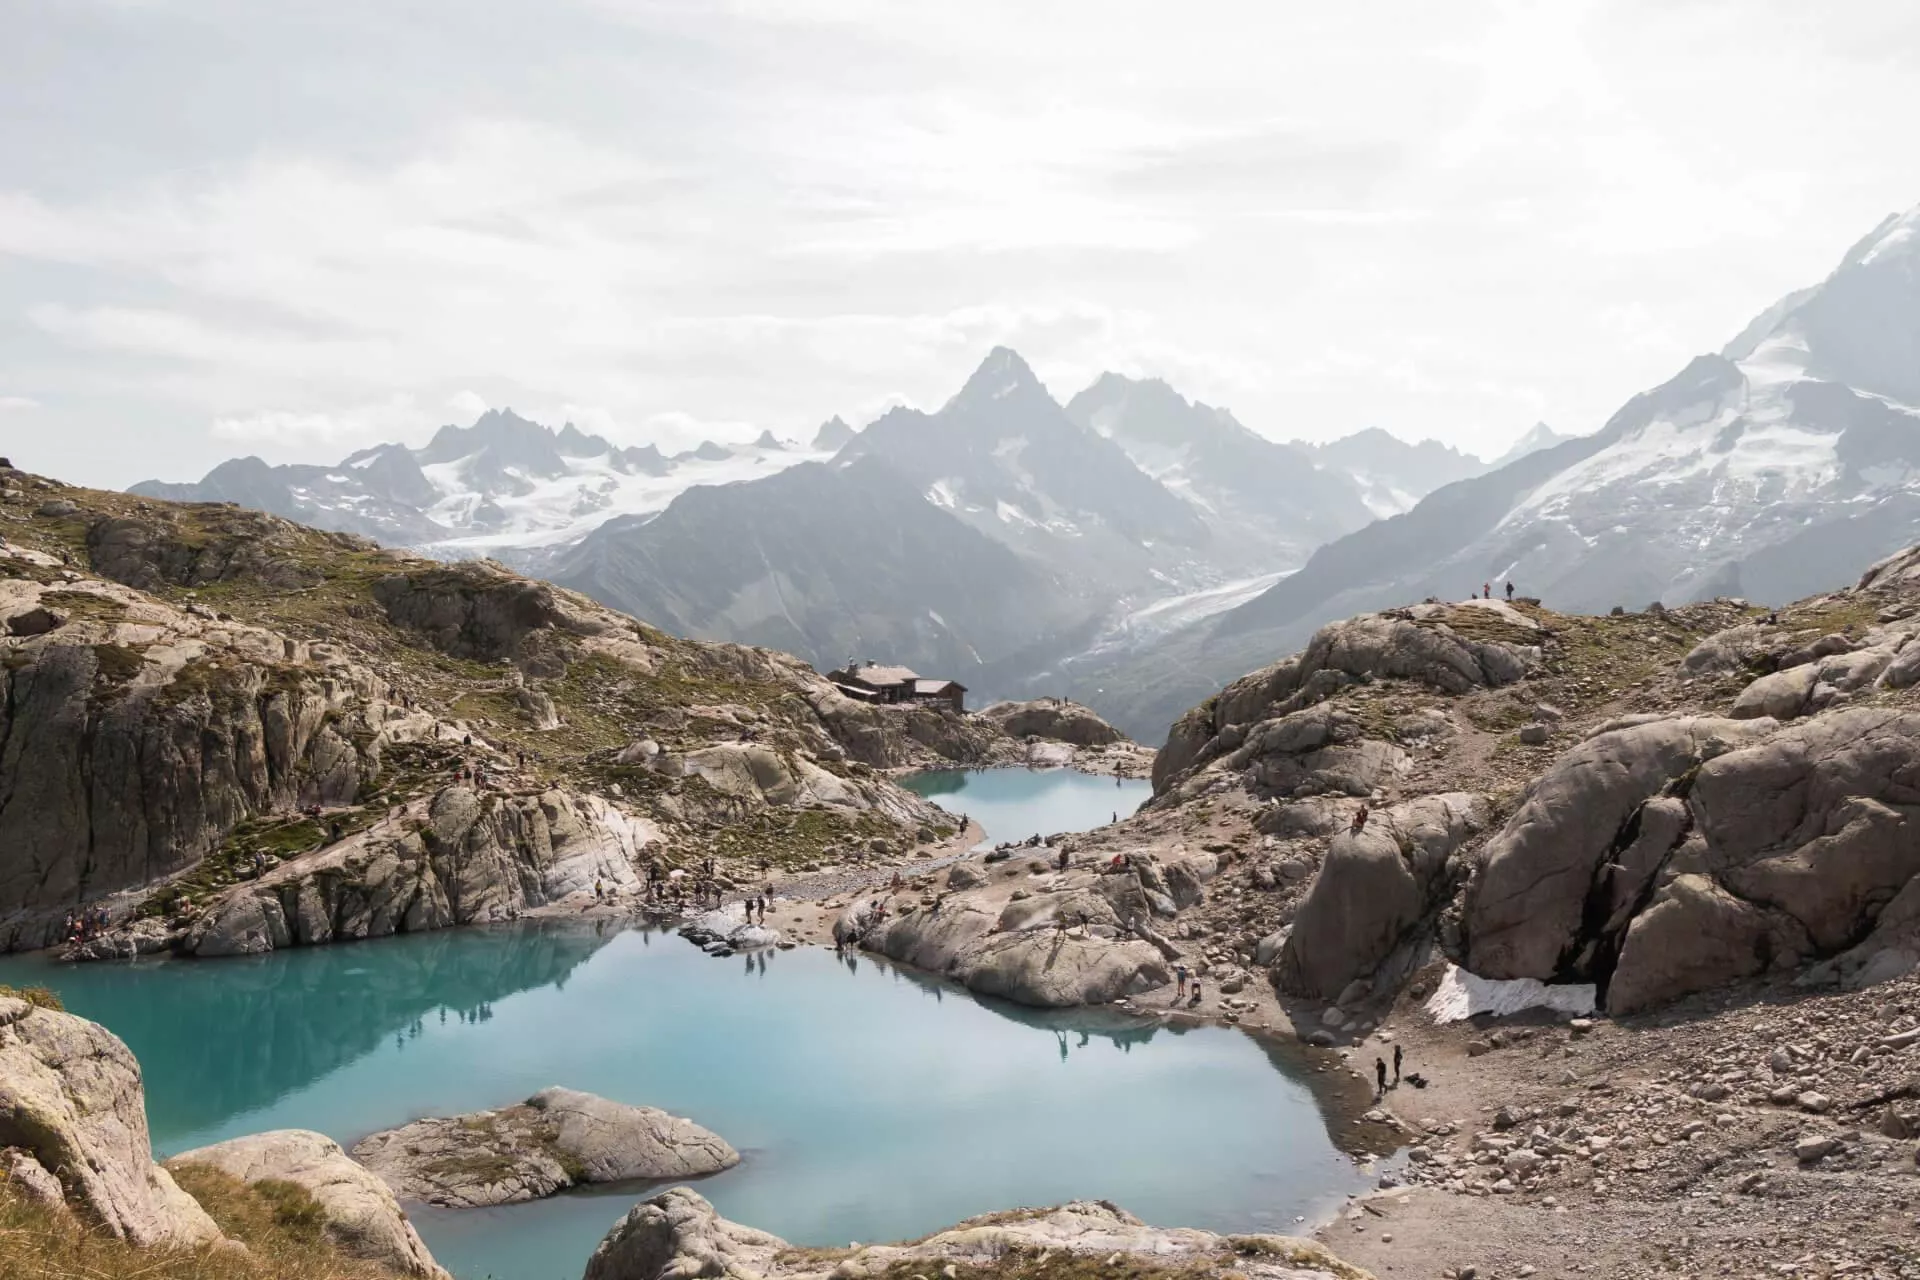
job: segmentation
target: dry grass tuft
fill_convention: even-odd
[[[58,993],[48,987],[40,986],[31,986],[21,988],[0,984],[0,997],[7,997],[19,999],[30,1005],[45,1009],[64,1012],[64,1005]]]
[[[345,1257],[321,1239],[325,1214],[304,1189],[290,1183],[265,1182],[251,1186],[207,1166],[188,1165],[173,1169],[176,1180],[199,1201],[230,1238],[247,1246],[244,1252],[227,1246],[192,1249],[140,1249],[66,1215],[25,1201],[0,1181],[0,1280],[325,1280],[393,1280],[396,1273],[371,1262]]]

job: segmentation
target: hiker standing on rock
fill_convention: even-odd
[[[1508,581],[1505,586],[1505,591],[1507,600],[1510,604],[1514,597],[1515,591],[1515,587],[1512,581]]]
[[[1387,1089],[1387,1065],[1383,1059],[1376,1058],[1376,1077],[1377,1081],[1376,1096],[1376,1101],[1383,1097]]]
[[[1189,973],[1188,967],[1183,963],[1175,965],[1175,973],[1177,982],[1176,991],[1176,1003],[1184,997]]]
[[[1403,1048],[1400,1044],[1396,1043],[1393,1052],[1393,1083],[1396,1088],[1402,1079]]]

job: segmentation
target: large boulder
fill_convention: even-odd
[[[555,633],[596,634],[603,629],[583,611],[570,607],[565,595],[549,584],[521,578],[478,562],[441,566],[389,575],[374,584],[372,594],[394,625],[421,633],[437,648],[451,656],[487,662],[510,660],[524,667],[538,664],[541,638]]]
[[[1273,974],[1282,989],[1300,996],[1331,1001],[1357,979],[1369,978],[1427,916],[1450,885],[1447,861],[1464,842],[1487,825],[1492,810],[1485,798],[1461,792],[1421,798],[1374,815],[1362,832],[1342,831],[1331,840],[1324,864],[1298,908],[1292,928],[1281,945]]]
[[[1920,544],[1893,553],[1864,572],[1855,589],[1862,592],[1913,592],[1920,589]]]
[[[1104,1004],[1166,986],[1172,977],[1163,955],[1145,942],[1058,935],[1050,936],[1045,930],[990,937],[970,958],[971,964],[958,976],[970,990],[1032,1007],[1057,1008]]]
[[[168,1163],[174,1166],[208,1164],[247,1184],[270,1180],[294,1183],[306,1189],[325,1214],[324,1236],[345,1254],[373,1261],[403,1275],[450,1280],[435,1262],[385,1182],[352,1160],[330,1137],[306,1130],[281,1130],[246,1136],[182,1153]]]
[[[108,1234],[140,1246],[205,1244],[221,1239],[219,1228],[152,1158],[139,1065],[124,1043],[96,1023],[9,997],[0,997],[0,1149],[16,1149],[10,1158],[24,1181],[48,1191],[57,1182],[68,1205],[87,1222]]]
[[[448,1118],[430,1118],[369,1136],[354,1147],[354,1155],[402,1197],[433,1204],[466,1207],[504,1204],[540,1198],[579,1184],[697,1177],[730,1168],[740,1160],[737,1152],[721,1138],[693,1122],[650,1107],[632,1106],[556,1086],[540,1091],[518,1106]]]
[[[1767,717],[1782,721],[1796,718],[1806,710],[1821,675],[1815,664],[1805,664],[1758,678],[1748,685],[1736,699],[1730,713],[1735,719],[1749,719]]]
[[[788,1249],[787,1243],[778,1237],[722,1219],[709,1202],[688,1188],[677,1186],[636,1205],[603,1238],[587,1264],[582,1280],[663,1280],[667,1277],[724,1277],[774,1274],[776,1256]]]
[[[1452,695],[1518,682],[1540,659],[1540,649],[1530,638],[1537,626],[1523,614],[1502,607],[1491,612],[1513,634],[1513,641],[1480,639],[1453,628],[1450,607],[1440,606],[1367,615],[1321,627],[1301,654],[1244,677],[1176,722],[1154,764],[1154,794],[1165,794],[1195,765],[1233,748],[1220,739],[1231,726],[1255,726],[1311,706],[1352,683],[1378,679],[1408,679]],[[1474,629],[1484,628],[1486,610],[1475,610]]]
[[[1605,733],[1569,753],[1537,783],[1505,829],[1487,846],[1482,874],[1468,895],[1464,920],[1466,967],[1484,977],[1599,982],[1609,1011],[1631,1012],[1735,979],[1830,957],[1834,976],[1857,983],[1905,970],[1920,928],[1920,713],[1865,706],[1820,714],[1779,729],[1773,721],[1660,720]]]
[[[1769,965],[1773,932],[1763,912],[1726,892],[1705,875],[1681,875],[1660,889],[1654,901],[1632,920],[1619,961],[1607,989],[1607,1008],[1617,1015],[1631,1013],[1694,992],[1764,972]]]
[[[697,776],[720,793],[758,806],[823,806],[863,809],[869,805],[861,790],[803,757],[782,753],[760,743],[720,743],[680,757],[677,762],[684,775]]]
[[[1680,670],[1683,675],[1696,677],[1720,675],[1748,669],[1764,654],[1779,645],[1779,630],[1755,623],[1743,623],[1711,635],[1700,641],[1681,661]]]
[[[1080,747],[1098,747],[1124,741],[1126,736],[1089,708],[1066,699],[1045,698],[1022,702],[1000,702],[983,709],[978,715],[998,725],[1004,733],[1013,738],[1035,737],[1059,741]]]
[[[1282,1236],[1221,1236],[1197,1229],[1152,1227],[1108,1202],[1076,1202],[1052,1208],[988,1214],[906,1244],[854,1246],[849,1252],[796,1250],[777,1237],[722,1219],[708,1202],[687,1188],[673,1188],[636,1205],[602,1240],[589,1262],[583,1280],[668,1280],[675,1277],[764,1277],[768,1280],[825,1280],[829,1277],[998,1272],[1009,1258],[1054,1258],[1064,1272],[1107,1270],[1142,1276],[1160,1268],[1178,1275],[1248,1273],[1283,1280],[1372,1280],[1367,1274],[1336,1259],[1315,1243]]]
[[[1596,735],[1565,753],[1527,789],[1516,812],[1480,853],[1480,872],[1468,891],[1464,916],[1464,967],[1481,977],[1591,981],[1579,962],[1589,899],[1599,893],[1612,900],[1606,869],[1612,852],[1632,844],[1641,806],[1713,756],[1775,729],[1774,721],[1687,717],[1639,723]]]
[[[1820,954],[1848,947],[1872,931],[1881,909],[1920,874],[1920,713],[1863,707],[1831,713],[1795,725],[1745,749],[1717,758],[1701,768],[1690,795],[1696,830],[1704,841],[1699,867],[1740,899],[1792,918]]]
[[[874,899],[852,903],[836,925],[836,936],[882,955],[954,979],[971,990],[1033,1007],[1051,1008],[1103,1004],[1164,986],[1172,979],[1164,956],[1152,944],[1123,936],[1126,922],[1146,919],[1151,908],[1138,880],[1132,876],[1101,876],[1090,885],[1015,901],[996,909],[960,894],[943,903],[937,914],[926,908],[880,917]]]

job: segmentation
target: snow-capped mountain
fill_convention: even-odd
[[[1919,208],[1889,218],[1851,249],[1828,279],[1770,306],[1720,352],[1697,357],[1667,383],[1632,398],[1595,434],[1560,440],[1488,473],[1439,488],[1411,509],[1325,545],[1299,570],[1230,612],[1167,637],[1148,658],[1092,665],[1076,677],[1087,684],[1153,691],[1119,714],[1129,728],[1175,715],[1207,688],[1293,649],[1326,620],[1431,597],[1456,598],[1505,581],[1559,609],[1588,612],[1731,595],[1779,603],[1842,584],[1858,567],[1920,538],[1920,212]]]
[[[1497,469],[1528,455],[1553,446],[1573,437],[1559,433],[1543,422],[1538,422],[1531,428],[1512,446],[1488,466],[1487,470]]]
[[[257,458],[231,459],[194,484],[142,483],[131,492],[183,501],[232,501],[321,527],[351,532],[452,557],[488,555],[520,559],[576,543],[614,515],[641,516],[661,511],[683,492],[699,485],[722,485],[765,477],[794,465],[831,455],[783,443],[767,431],[751,445],[728,447],[710,441],[668,458],[651,445],[623,449],[568,424],[556,431],[503,409],[486,411],[471,427],[443,426],[423,449],[389,443],[357,452],[333,467],[302,465],[270,466]]]
[[[1483,473],[1490,468],[1481,459],[1430,439],[1409,443],[1375,426],[1328,443],[1295,445],[1323,468],[1346,474],[1352,479],[1371,518],[1384,518],[1410,510],[1422,497],[1443,485]]]
[[[1188,504],[1213,533],[1216,544],[1214,563],[1221,571],[1281,571],[1299,564],[1319,544],[1366,524],[1372,517],[1353,478],[1338,466],[1322,466],[1304,449],[1264,438],[1241,425],[1229,411],[1187,400],[1161,379],[1136,380],[1109,373],[1072,398],[1065,410],[1073,421],[1118,445],[1137,468]]]
[[[1016,352],[996,347],[955,396],[934,414],[895,408],[861,432],[836,456],[837,465],[865,457],[883,461],[913,484],[926,501],[1000,542],[1102,592],[1164,592],[1210,580],[1223,550],[1196,509],[1136,466],[1119,446],[1071,420]]]
[[[1172,597],[1200,594],[1275,562],[1299,563],[1298,545],[1262,544],[1257,529],[1226,532],[1208,519],[1213,508],[1176,493],[1139,467],[1116,441],[1069,416],[1015,352],[993,350],[957,394],[933,414],[897,408],[847,440],[827,466],[801,466],[757,483],[691,491],[652,520],[610,522],[552,565],[557,580],[689,633],[784,645],[818,661],[837,662],[849,653],[882,654],[993,690],[1008,689],[1061,655],[1082,649],[1108,623]],[[844,434],[844,424],[828,423],[820,438]],[[1227,608],[1246,588],[1212,606]]]

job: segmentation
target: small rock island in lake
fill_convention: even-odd
[[[380,1176],[400,1198],[453,1207],[480,1207],[540,1199],[579,1184],[694,1177],[718,1172],[739,1163],[739,1155],[726,1141],[695,1123],[654,1108],[628,1105],[554,1086],[512,1107],[454,1117],[424,1119],[365,1138],[353,1148],[353,1157]]]

